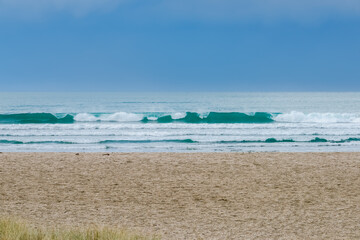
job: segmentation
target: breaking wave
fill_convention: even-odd
[[[284,122],[305,123],[360,123],[360,114],[348,113],[309,113],[307,114],[300,112],[293,111],[289,113],[280,114],[274,117],[274,120],[278,122]]]
[[[155,120],[151,120],[145,116],[142,120],[142,122],[147,122],[170,123],[175,122],[192,123],[269,123],[274,121],[271,114],[269,113],[257,112],[253,114],[248,114],[236,112],[223,113],[217,112],[210,112],[206,117],[201,117],[199,113],[193,112],[187,112],[185,116],[181,118],[174,118],[170,115],[167,115],[159,117]]]
[[[5,124],[18,124],[39,123],[53,123],[51,124],[60,123],[72,123],[74,122],[74,118],[72,115],[68,114],[66,116],[62,117],[57,117],[54,115],[50,113],[20,113],[18,114],[0,114],[0,123]]]
[[[101,114],[97,116],[93,114],[85,113],[81,113],[77,114],[74,118],[75,121],[82,122],[92,122],[96,121],[101,122],[133,122],[142,120],[143,116],[140,114],[121,112],[116,112],[118,113],[108,114]]]
[[[274,121],[271,114],[259,112],[252,114],[250,114],[235,112],[224,113],[220,112],[210,112],[207,116],[201,117],[199,113],[193,112],[187,112],[186,114],[176,113],[173,115],[155,116],[144,116],[144,114],[129,113],[123,112],[117,112],[119,113],[107,114],[100,114],[80,113],[72,115],[68,114],[63,117],[58,117],[50,113],[31,113],[9,114],[4,114],[0,115],[0,123],[7,124],[47,123],[63,123],[86,122],[135,122],[140,121],[144,123],[152,122],[161,123],[170,123],[174,122],[191,123],[269,123]]]
[[[129,113],[125,112],[109,113],[98,113],[100,114],[90,113],[60,114],[44,113],[29,113],[7,114],[0,114],[0,124],[69,124],[77,122],[131,122],[154,123],[200,123],[211,124],[215,123],[222,124],[240,123],[249,124],[263,124],[276,122],[287,123],[360,123],[360,114],[352,113],[305,113],[293,111],[288,113],[279,113],[257,112],[253,113],[231,112],[211,112],[207,114],[203,114],[195,112],[177,113],[170,114],[158,113]]]

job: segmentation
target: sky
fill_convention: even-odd
[[[183,91],[360,91],[360,0],[166,0],[0,0],[0,91]]]

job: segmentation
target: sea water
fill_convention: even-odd
[[[255,151],[284,152],[360,151],[360,93],[235,93],[0,93],[0,151],[13,152],[54,152],[108,152],[251,152]]]

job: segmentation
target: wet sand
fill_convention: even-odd
[[[170,153],[109,153],[27,153],[0,153],[0,215],[20,217],[35,225],[68,225],[72,226],[95,225],[107,225],[116,226],[146,233],[159,233],[166,239],[360,239],[360,153],[194,153],[190,154]]]

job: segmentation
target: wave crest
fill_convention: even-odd
[[[0,114],[0,124],[26,124],[33,123],[46,124],[84,122],[128,122],[159,123],[205,123],[209,124],[216,123],[221,124],[242,123],[246,124],[267,123],[277,122],[284,123],[360,123],[360,113],[306,113],[293,111],[288,113],[279,113],[257,112],[253,113],[231,112],[211,112],[205,115],[196,112],[176,113],[165,115],[161,115],[161,113],[147,114],[143,114],[123,112],[97,114],[87,113],[79,113],[71,115],[44,113],[29,113],[7,114]]]
[[[143,117],[144,116],[132,113],[120,112],[116,112],[118,113],[108,114],[102,114],[98,116],[86,113],[80,113],[75,116],[74,119],[79,122],[92,122],[96,121],[113,122],[123,122],[140,121]]]
[[[167,115],[159,117],[155,120],[151,120],[145,116],[141,121],[146,122],[169,123],[175,122],[192,123],[269,123],[274,121],[271,114],[262,112],[257,112],[253,114],[248,114],[236,112],[210,112],[206,117],[200,117],[200,114],[195,112],[187,112],[185,116],[181,118],[175,118],[171,115]]]

